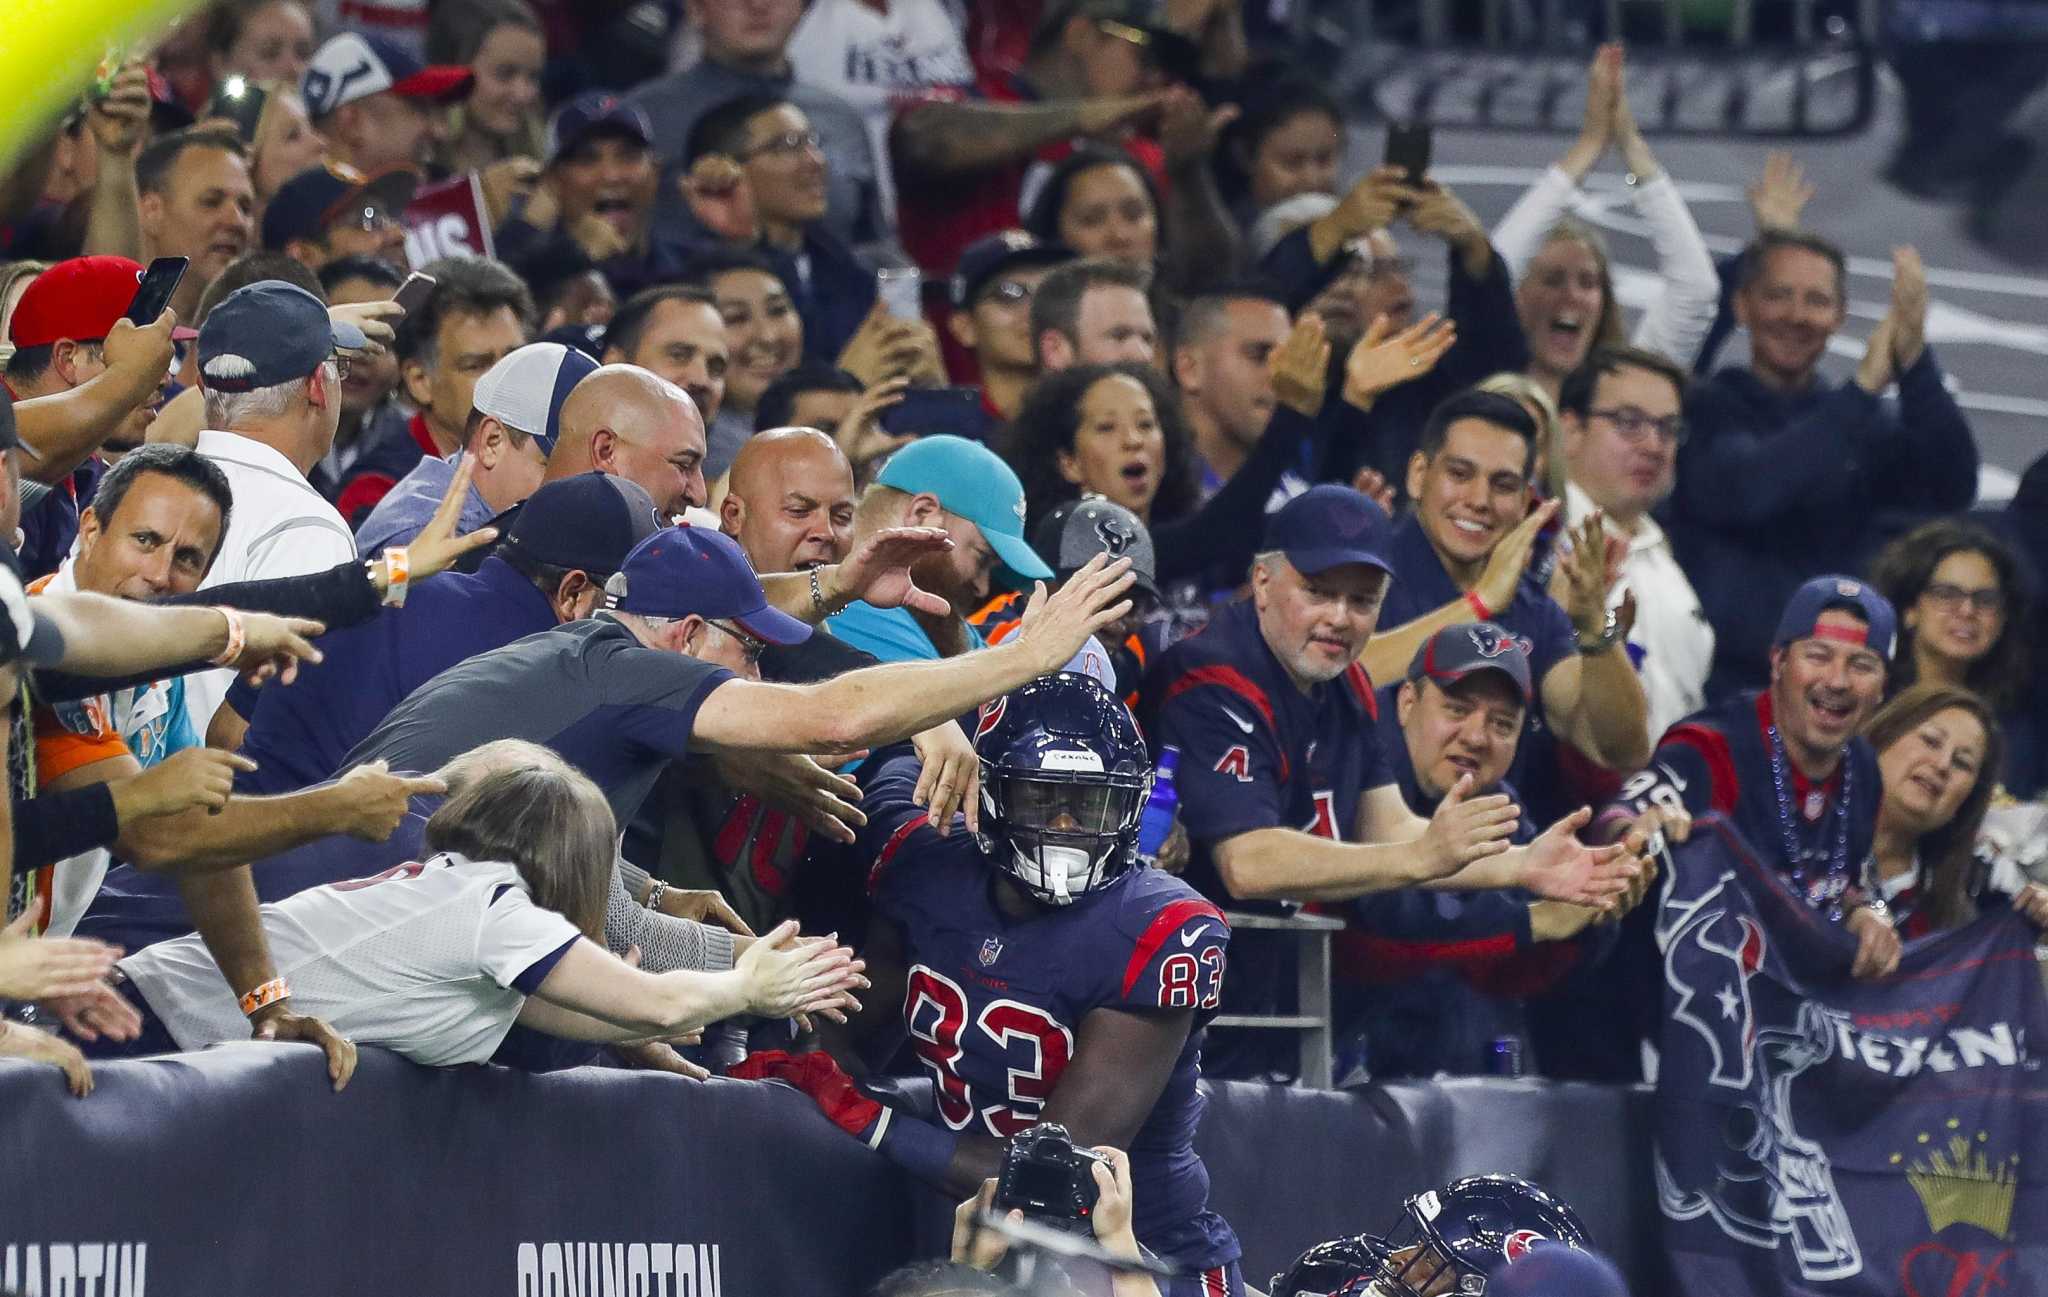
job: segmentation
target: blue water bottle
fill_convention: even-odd
[[[1156,865],[1158,853],[1170,832],[1177,813],[1178,802],[1176,776],[1179,755],[1177,747],[1167,745],[1162,748],[1149,798],[1141,814],[1138,847],[1140,859],[1147,867]]]

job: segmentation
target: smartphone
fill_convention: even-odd
[[[245,143],[253,145],[268,96],[263,89],[238,74],[225,79],[216,89],[203,114],[202,119],[223,118],[232,122]]]
[[[433,276],[413,271],[394,294],[393,300],[405,310],[408,316],[413,316],[423,308],[437,285],[437,281]]]
[[[1396,124],[1388,126],[1384,159],[1386,165],[1402,167],[1406,171],[1405,182],[1412,186],[1419,186],[1424,182],[1431,164],[1432,144],[1432,128],[1426,124]]]
[[[908,388],[899,403],[883,411],[879,420],[883,430],[893,435],[909,433],[919,435],[952,434],[972,440],[985,440],[991,421],[982,406],[980,389],[971,387]]]
[[[886,313],[897,319],[915,322],[924,319],[921,272],[916,267],[884,267],[876,271],[877,293]]]
[[[153,324],[168,305],[189,265],[188,257],[156,257],[140,275],[138,286],[125,317],[139,327]]]

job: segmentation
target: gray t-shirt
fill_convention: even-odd
[[[600,785],[621,828],[632,821],[668,762],[687,754],[697,710],[714,689],[735,677],[727,669],[676,653],[645,647],[621,623],[603,615],[546,630],[469,659],[432,678],[400,703],[344,760],[343,769],[382,758],[395,770],[430,771],[482,743],[505,738],[525,739],[547,746]]]

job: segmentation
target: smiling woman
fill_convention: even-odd
[[[1960,926],[1977,916],[1980,903],[1974,846],[1994,791],[2001,744],[2000,728],[1985,700],[1963,688],[1923,682],[1902,692],[1873,716],[1864,731],[1876,749],[1884,786],[1867,884],[1884,897],[1902,934],[1909,937]]]

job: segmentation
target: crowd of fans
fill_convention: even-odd
[[[1979,454],[1927,337],[1928,288],[1919,255],[1898,249],[1888,306],[1846,382],[1821,372],[1845,319],[1845,257],[1824,233],[1829,202],[1776,155],[1750,190],[1755,237],[1717,263],[1628,105],[1619,46],[1588,68],[1582,133],[1490,232],[1448,183],[1396,165],[1341,172],[1357,128],[1341,104],[1252,41],[1233,0],[685,0],[664,32],[609,8],[522,0],[344,6],[223,0],[144,47],[110,57],[93,91],[0,181],[11,921],[0,937],[1,1045],[91,1088],[84,1052],[164,1052],[252,1034],[319,1044],[338,1087],[374,1042],[425,1062],[550,1067],[593,1058],[701,1075],[771,1038],[774,1019],[835,1039],[846,1010],[901,991],[920,912],[882,862],[1007,850],[1025,813],[988,746],[1006,697],[1065,668],[1177,763],[1178,816],[1148,847],[1183,914],[1289,913],[1306,904],[1347,921],[1337,943],[1335,1027],[1345,1070],[1374,1078],[1502,1070],[1636,1079],[1654,1016],[1644,856],[1717,811],[1856,937],[1858,976],[1884,976],[1902,940],[2009,905],[2048,922],[2048,892],[1992,867],[1976,835],[1994,801],[2048,785],[2034,575],[2048,562],[2047,467],[2006,511],[1973,511]],[[1226,1013],[1292,1013],[1291,937],[1247,928],[1091,1011],[1141,1018],[1128,1002],[1154,985],[1179,1034],[1073,1053],[1071,1074],[1199,1049],[1203,1073],[1289,1081],[1294,1049],[1276,1034],[1201,1027]],[[1582,184],[1608,158],[1655,247],[1655,291],[1625,311],[1602,234],[1572,213]],[[904,1164],[967,1192],[992,1170],[990,1136],[827,1113]],[[1224,1274],[1229,1227],[1129,1229],[1130,1166],[1104,1168],[1103,1239]],[[421,192],[465,180],[485,230],[462,256],[416,219]],[[1105,883],[1016,848],[1038,872],[995,900],[998,923]],[[1159,1090],[1105,1110],[1054,1090],[1084,1142],[1124,1148]],[[131,318],[144,265],[189,259],[156,319]],[[389,933],[436,952],[425,969],[379,963]],[[820,1092],[799,1055],[746,1066]],[[1442,262],[1442,299],[1422,301],[1418,259]]]

